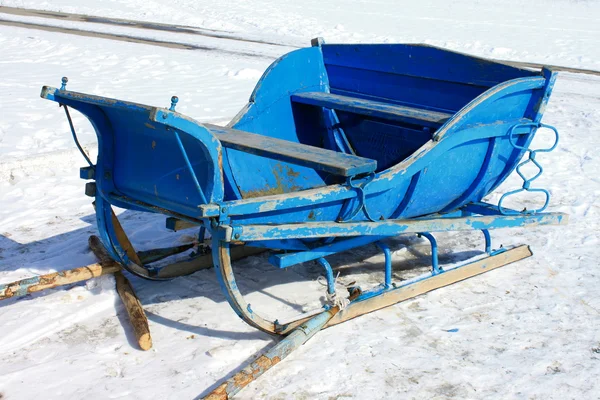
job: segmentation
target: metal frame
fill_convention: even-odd
[[[475,208],[487,214],[483,216],[471,215],[473,208],[468,207],[462,212],[468,216],[456,217],[452,214],[448,217],[438,216],[421,219],[347,223],[317,223],[295,224],[288,226],[277,225],[235,226],[225,214],[221,220],[214,219],[211,226],[213,257],[219,282],[229,303],[239,317],[252,326],[268,333],[285,335],[315,314],[310,312],[291,322],[281,323],[276,319],[270,319],[260,315],[245,300],[238,287],[233,269],[230,251],[231,241],[249,243],[253,241],[286,239],[326,238],[352,236],[352,238],[330,241],[324,245],[292,253],[272,255],[268,261],[281,268],[316,259],[325,269],[327,281],[327,295],[332,297],[336,295],[332,269],[323,257],[375,242],[385,254],[384,282],[369,291],[365,291],[348,306],[348,311],[343,310],[329,324],[335,324],[395,303],[409,297],[477,275],[532,255],[527,245],[506,249],[492,250],[491,238],[488,229],[530,227],[545,225],[562,225],[567,223],[568,215],[561,213],[503,215],[491,205],[481,203]],[[392,282],[392,266],[390,249],[380,240],[406,233],[415,233],[427,239],[431,244],[432,264],[431,272],[401,285]],[[436,240],[430,232],[459,231],[482,230],[485,239],[484,257],[475,261],[447,269],[439,267]],[[324,309],[334,305],[329,303]]]

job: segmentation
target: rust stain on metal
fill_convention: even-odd
[[[227,400],[228,396],[226,391],[227,385],[227,383],[223,383],[210,394],[206,397],[205,396],[204,400]]]
[[[156,141],[153,140],[152,143],[152,149],[155,149],[156,145]]]
[[[272,363],[272,365],[274,365],[278,364],[281,360],[279,356],[276,356],[271,359]]]
[[[242,371],[238,373],[233,377],[234,384],[239,387],[244,387],[254,380],[254,378],[253,374],[249,374],[244,371]]]
[[[156,130],[156,127],[153,125],[147,122],[144,125],[149,128],[155,130]]]

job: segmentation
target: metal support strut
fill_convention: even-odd
[[[439,266],[438,259],[438,247],[437,242],[433,235],[427,232],[418,233],[418,237],[425,237],[430,242],[432,251],[431,250],[432,256],[432,275],[436,275],[445,271]]]
[[[491,255],[492,254],[492,250],[491,237],[489,232],[487,229],[483,229],[481,230],[484,236],[485,240],[485,251],[486,253]]]
[[[321,258],[317,259],[317,261],[325,270],[326,277],[327,283],[327,290],[329,295],[335,295],[335,279],[333,275],[332,267],[331,266],[325,259],[321,257]]]
[[[384,286],[386,289],[392,287],[392,266],[391,251],[389,247],[384,242],[379,241],[375,244],[384,252],[385,260],[385,265]]]

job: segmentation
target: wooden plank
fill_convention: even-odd
[[[396,121],[412,123],[425,125],[431,127],[438,127],[452,117],[452,114],[409,107],[365,99],[322,92],[306,92],[292,95],[291,98],[293,102],[311,105],[368,116]]]
[[[172,217],[168,217],[166,220],[166,228],[175,232],[191,228],[197,228],[201,226],[201,223],[196,223],[187,221]]]
[[[7,299],[13,297],[20,297],[32,293],[44,290],[87,280],[104,275],[114,273],[120,270],[121,267],[117,264],[103,266],[97,263],[64,271],[37,276],[6,284],[0,285],[0,300]]]
[[[111,206],[111,217],[117,239],[119,243],[122,248],[126,253],[128,257],[132,262],[141,267],[144,265],[141,261],[128,237],[122,227]]]
[[[325,328],[342,323],[354,318],[385,308],[426,293],[493,270],[533,255],[528,245],[522,245],[507,250],[501,253],[481,259],[465,265],[448,270],[438,275],[431,276],[419,281],[384,292],[379,295],[355,302],[351,302],[349,306],[337,314],[326,324]],[[286,334],[307,321],[316,314],[313,314],[280,324],[280,334]]]
[[[336,315],[327,323],[326,327],[338,324],[354,318],[395,304],[420,295],[495,269],[511,263],[531,256],[532,253],[528,245],[522,245],[499,254],[482,259],[458,268],[449,270],[443,273],[406,286],[387,292],[375,297],[366,300],[353,303]]]
[[[167,265],[159,269],[157,278],[173,278],[191,274],[201,270],[212,268],[213,264],[212,253],[201,255],[189,260],[182,261]],[[267,249],[255,247],[243,246],[231,246],[231,258],[234,261],[250,256],[260,254],[268,250]]]
[[[368,159],[289,141],[209,124],[203,125],[216,135],[223,147],[230,148],[295,164],[346,177],[375,171],[378,163],[374,160]]]
[[[142,350],[149,350],[152,346],[152,341],[149,330],[147,318],[141,304],[134,291],[130,283],[121,272],[120,268],[114,273],[115,277],[117,291],[124,304],[129,317],[130,322],[134,331],[138,344]],[[109,255],[97,236],[90,236],[89,241],[90,248],[103,266],[107,268],[114,266],[121,267]]]
[[[124,304],[137,341],[141,349],[145,351],[150,349],[152,346],[152,341],[147,318],[141,304],[130,283],[121,272],[115,272],[116,287],[120,297]]]

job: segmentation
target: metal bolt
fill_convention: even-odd
[[[227,209],[226,207],[222,207],[221,210],[222,213],[224,213],[228,210]]]
[[[68,78],[66,77],[62,77],[61,81],[62,83],[60,90],[66,90],[66,86],[68,82]]]
[[[240,238],[240,234],[238,233],[237,232],[234,236],[235,239],[239,239]]]

